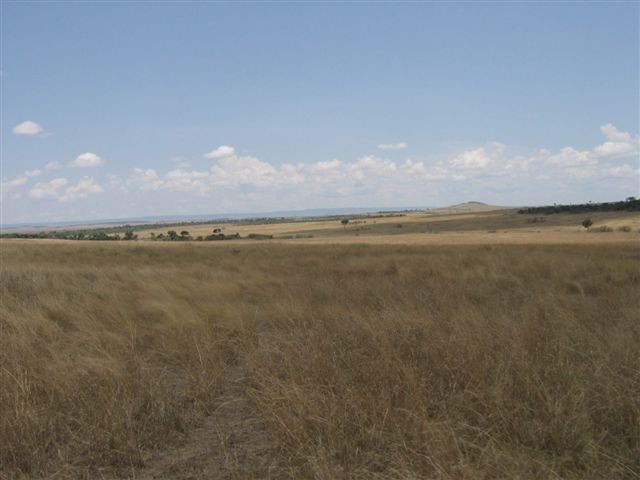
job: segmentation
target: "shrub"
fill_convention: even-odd
[[[583,220],[581,224],[585,229],[589,229],[593,224],[592,220],[588,218],[584,220]]]
[[[629,225],[623,225],[625,226],[620,226],[618,229],[618,231],[627,232],[631,232],[632,229],[631,228]]]

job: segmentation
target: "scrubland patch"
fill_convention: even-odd
[[[640,252],[635,244],[608,246],[515,246],[287,245],[269,244],[199,245],[6,242],[1,245],[0,298],[0,477],[43,476],[94,478],[99,475],[130,477],[143,475],[150,458],[179,447],[209,417],[231,371],[247,385],[239,391],[269,428],[269,451],[278,457],[277,470],[252,470],[236,461],[234,478],[402,479],[436,478],[634,478],[640,475],[640,270]]]

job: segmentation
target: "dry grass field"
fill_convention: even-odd
[[[640,254],[636,233],[581,234],[602,241],[598,245],[324,245],[277,242],[105,242],[3,241],[0,245],[0,478],[324,479],[636,478],[640,477]]]
[[[504,209],[474,212],[450,213],[444,208],[443,213],[413,212],[402,215],[387,215],[383,217],[354,219],[344,228],[337,219],[323,219],[268,223],[240,223],[203,224],[180,227],[168,227],[159,225],[151,229],[143,229],[135,231],[141,239],[149,239],[151,234],[166,233],[168,229],[188,230],[193,237],[210,235],[215,228],[227,234],[239,233],[243,237],[253,234],[272,235],[275,241],[281,240],[290,243],[326,243],[421,244],[430,245],[506,243],[545,244],[569,243],[574,244],[613,242],[628,242],[632,239],[637,240],[640,227],[640,215],[636,212],[599,212],[588,214],[521,215],[514,209]],[[593,220],[595,229],[605,225],[615,230],[606,234],[605,238],[593,232],[586,232],[580,223],[587,217]],[[620,232],[616,230],[623,226],[628,226],[632,232]],[[532,218],[539,218],[541,222],[531,223]]]

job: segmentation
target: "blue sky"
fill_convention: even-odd
[[[638,194],[639,68],[639,3],[256,3],[2,2],[2,221],[6,223],[97,219],[148,215],[217,213],[343,207],[444,205],[469,200],[515,205],[610,200]]]

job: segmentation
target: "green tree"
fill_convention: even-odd
[[[349,223],[349,219],[347,218],[343,218],[341,221],[341,223],[346,230],[346,228],[347,224]]]
[[[173,230],[171,230],[167,232],[167,234],[172,241],[177,239],[177,232]]]
[[[592,220],[588,218],[584,220],[583,219],[582,225],[585,229],[589,229],[593,224]]]

